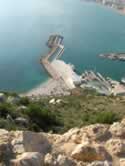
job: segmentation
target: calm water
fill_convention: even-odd
[[[39,59],[41,55],[44,55],[48,49],[45,44],[48,38],[51,33],[59,33],[64,36],[65,52],[62,59],[75,65],[79,72],[81,72],[86,69],[93,69],[98,71],[107,76],[111,76],[115,79],[120,79],[125,73],[125,63],[121,62],[116,62],[107,60],[99,59],[98,54],[105,52],[125,52],[125,16],[119,15],[112,10],[95,4],[90,4],[84,3],[79,0],[61,0],[63,1],[55,0],[48,0],[44,1],[38,0],[1,0],[0,3],[0,89],[9,90],[14,90],[19,92],[28,90],[38,85],[43,81],[45,81],[48,77],[44,70],[39,64]]]

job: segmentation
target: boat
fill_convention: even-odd
[[[125,84],[125,78],[124,76],[121,80],[121,83]]]

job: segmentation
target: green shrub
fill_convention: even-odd
[[[42,109],[42,107],[40,105],[36,104],[31,104],[27,110],[26,111],[26,112],[30,119],[31,123],[35,124],[40,127],[40,128],[44,130],[48,130],[54,125],[57,123],[56,118],[53,113],[47,110]]]
[[[5,118],[6,118],[8,114],[12,116],[12,117],[16,117],[15,107],[10,104],[6,103],[2,103],[4,104],[0,104],[0,117]]]
[[[109,124],[113,124],[111,123],[115,122],[119,120],[119,118],[118,114],[117,114],[113,112],[101,112],[97,114],[95,118],[95,122],[100,123]]]
[[[2,128],[3,130],[3,128],[7,130],[15,130],[16,129],[16,125],[13,123],[9,121],[4,119],[0,119],[0,128]]]
[[[22,97],[20,100],[19,104],[24,105],[26,106],[30,104],[29,98],[27,97]]]
[[[111,123],[115,122],[119,120],[119,118],[118,114],[117,114],[113,112],[97,112],[93,114],[91,113],[87,113],[83,114],[82,120],[84,125],[89,124],[99,123],[106,124],[113,124]]]

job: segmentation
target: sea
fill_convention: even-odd
[[[125,52],[125,17],[114,10],[95,3],[87,3],[81,0],[44,0],[46,1],[38,0],[0,0],[0,90],[13,91],[20,93],[28,91],[34,88],[47,80],[49,77],[48,75],[39,62],[40,57],[45,55],[48,51],[46,43],[50,35],[56,33],[62,35],[64,38],[65,51],[61,59],[68,63],[72,63],[76,68],[79,73],[83,73],[86,70],[93,70],[102,74],[107,77],[108,76],[119,81],[125,74],[125,62],[113,61],[106,59],[101,59],[98,55],[102,53],[117,52]]]

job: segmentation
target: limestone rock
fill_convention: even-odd
[[[52,166],[56,165],[56,163],[54,157],[49,153],[45,155],[44,160],[44,165],[47,166]]]
[[[24,152],[34,152],[47,153],[50,147],[49,141],[47,139],[44,135],[45,134],[40,133],[36,133],[28,131],[23,131],[25,132],[18,131],[17,133],[17,131],[13,133],[13,136],[11,144],[12,144],[14,153],[19,154],[23,153]]]
[[[125,158],[121,158],[120,161],[120,165],[118,166],[125,166]]]
[[[0,129],[0,163],[6,162],[2,165],[9,165],[11,160],[11,166],[43,166],[41,165],[48,166],[115,166],[115,164],[121,166],[125,166],[125,141],[124,132],[125,120],[121,120],[123,121],[118,123],[118,122],[111,125],[103,125],[97,124],[88,126],[81,128],[75,128],[70,130],[64,134],[41,133],[37,133],[28,131],[13,131],[9,132],[5,130]]]
[[[111,162],[107,161],[95,161],[91,163],[86,166],[113,166]]]
[[[76,144],[71,142],[68,142],[63,144],[59,145],[61,144],[57,145],[56,150],[56,151],[67,155],[70,156],[70,155],[74,149],[75,149],[77,145]]]
[[[89,136],[91,140],[98,141],[104,141],[110,137],[110,135],[109,130],[108,132],[109,126],[108,125],[98,124],[94,124],[96,125],[91,125],[83,128],[83,132],[86,132],[88,134],[88,138]]]
[[[74,128],[72,129],[71,129],[67,132],[64,134],[63,133],[62,140],[62,141],[67,142],[71,140],[72,138],[72,136],[77,135],[80,133],[80,129],[78,128]]]
[[[18,159],[12,160],[11,159],[10,165],[13,166],[43,166],[44,165],[43,162],[43,157],[40,153],[36,152],[26,152],[28,153],[23,153]]]
[[[125,144],[124,140],[122,140],[118,138],[112,138],[114,139],[110,139],[108,142],[107,140],[106,147],[110,153],[110,154],[118,156],[123,155],[125,156]]]
[[[117,122],[115,123],[114,124],[110,126],[109,130],[111,133],[113,137],[125,137],[125,124]]]
[[[103,161],[107,159],[111,160],[111,158],[109,154],[107,152],[103,146],[99,145],[97,145],[93,146],[88,144],[89,145],[85,144],[81,144],[77,146],[73,152],[72,151],[71,157],[77,160],[83,161],[87,161],[89,162],[97,160],[99,161]]]
[[[7,148],[8,150],[9,142],[9,138],[8,140],[9,136],[8,137],[9,133],[9,132],[3,129],[0,129],[0,156],[4,154],[2,153],[6,153]]]
[[[67,157],[63,155],[59,155],[57,159],[57,165],[60,166],[75,166],[77,164],[71,159],[70,159]]]
[[[44,160],[44,165],[47,166],[76,166],[76,162],[72,159],[64,155],[60,154],[58,156],[54,156],[48,153],[45,157]]]
[[[125,125],[125,118],[123,118],[121,122],[121,124]]]
[[[21,117],[19,117],[15,119],[15,122],[20,125],[25,126],[27,126],[29,122],[28,119]]]

